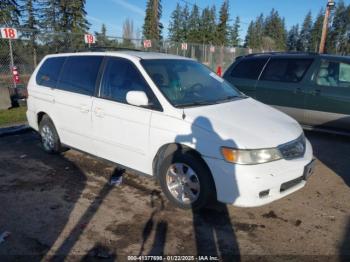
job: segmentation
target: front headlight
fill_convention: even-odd
[[[277,148],[262,149],[248,150],[240,149],[236,149],[224,147],[222,147],[221,152],[225,160],[229,162],[238,164],[247,165],[251,165],[264,163],[282,159],[282,156],[280,152]]]

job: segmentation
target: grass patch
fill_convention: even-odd
[[[27,108],[25,107],[17,107],[19,108],[14,108],[7,110],[0,110],[0,126],[6,125],[13,124],[26,121],[26,112]]]

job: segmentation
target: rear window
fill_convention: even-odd
[[[100,66],[102,62],[103,58],[102,56],[72,56],[68,57],[63,67],[60,78],[57,84],[56,88],[59,89],[76,93],[92,96],[94,93],[96,81]]]
[[[265,69],[260,80],[270,81],[291,82],[298,82],[302,80],[305,74],[312,63],[314,59],[298,59],[284,58],[280,59],[271,59]]]
[[[54,58],[49,58],[45,60],[38,72],[36,76],[36,81],[38,85],[40,85],[48,87],[55,88],[56,86],[61,69],[66,57],[56,57]]]
[[[246,59],[238,63],[238,65],[234,67],[234,68],[231,73],[231,77],[237,78],[241,78],[257,80],[262,70],[268,59],[269,58],[256,58],[252,59]]]

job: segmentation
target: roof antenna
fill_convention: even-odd
[[[182,108],[183,112],[182,113],[182,119],[184,120],[186,117],[185,113],[184,108]]]

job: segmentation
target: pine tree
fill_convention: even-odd
[[[312,21],[312,16],[311,11],[309,11],[306,16],[303,23],[300,33],[298,48],[298,50],[303,51],[310,51],[311,47],[311,39]]]
[[[215,38],[215,34],[212,32],[216,32],[216,10],[215,6],[211,6],[213,7],[207,7],[203,9],[201,17],[200,26],[201,38],[201,42],[205,44],[209,44],[213,43]]]
[[[272,9],[269,16],[265,19],[264,37],[268,37],[268,41],[269,45],[269,49],[285,50],[286,46],[286,33],[285,24],[283,20],[275,9]],[[272,45],[270,44],[273,43]]]
[[[144,21],[143,30],[143,34],[144,38],[148,39],[157,40],[161,40],[162,38],[162,32],[163,26],[160,20],[162,13],[162,9],[161,0],[148,0],[146,8],[146,13]]]
[[[287,42],[287,47],[289,51],[297,51],[299,39],[299,26],[298,24],[293,26],[292,27],[288,33]]]
[[[20,13],[18,2],[17,0],[1,0],[0,3],[0,26],[17,26],[19,25],[19,21]]]
[[[73,1],[67,0],[61,0],[59,8],[60,13],[59,26],[60,31],[68,33],[64,38],[62,44],[65,49],[70,49],[77,50],[84,47],[83,34],[87,32],[89,28],[89,23],[86,18],[86,12],[85,8],[86,0],[77,0]]]
[[[324,17],[324,11],[322,8],[317,16],[315,21],[311,30],[310,49],[310,51],[318,52],[319,46],[321,39],[323,25]]]
[[[169,38],[170,40],[175,42],[179,42],[183,40],[182,27],[181,28],[182,24],[181,18],[182,14],[182,9],[179,3],[178,4],[177,2],[176,9],[172,12],[168,30],[169,32]]]
[[[37,47],[36,40],[38,33],[39,26],[37,18],[38,16],[38,11],[36,7],[37,5],[37,0],[22,0],[21,6],[21,10],[23,23],[23,25],[21,25],[30,31],[24,31],[24,35],[29,38],[29,42],[28,47],[31,51],[33,59],[33,63],[35,67],[37,63],[36,57]]]
[[[252,21],[251,21],[248,27],[246,36],[244,46],[247,48],[255,48],[256,46],[255,29],[254,31],[255,23]]]
[[[230,45],[235,47],[239,46],[241,41],[239,36],[240,30],[240,18],[241,17],[237,16],[233,25],[231,29],[230,36]]]
[[[229,11],[228,13],[229,4],[228,0],[224,0],[219,12],[219,21],[217,27],[217,31],[216,36],[217,44],[222,45],[227,45],[228,43],[228,27],[227,23],[229,18]]]
[[[182,41],[186,42],[188,41],[189,29],[189,15],[190,17],[188,5],[186,4],[183,9],[181,13],[181,29]]]
[[[264,32],[265,28],[264,15],[262,14],[260,14],[257,18],[254,24],[253,31],[255,35],[254,36],[254,47],[252,48],[261,49],[269,49],[265,42],[265,46],[263,46],[264,44]]]
[[[329,35],[327,50],[333,53],[342,54],[346,54],[350,47],[350,13],[349,15],[350,5],[347,8],[342,0],[337,5],[334,15]]]
[[[60,18],[60,0],[40,0],[38,5],[40,10],[39,17],[39,24],[42,29],[47,32],[57,32],[60,30],[58,22],[59,22]]]
[[[188,41],[191,43],[197,43],[201,42],[200,31],[200,20],[199,9],[197,5],[195,4],[194,4],[189,18],[188,29]]]

